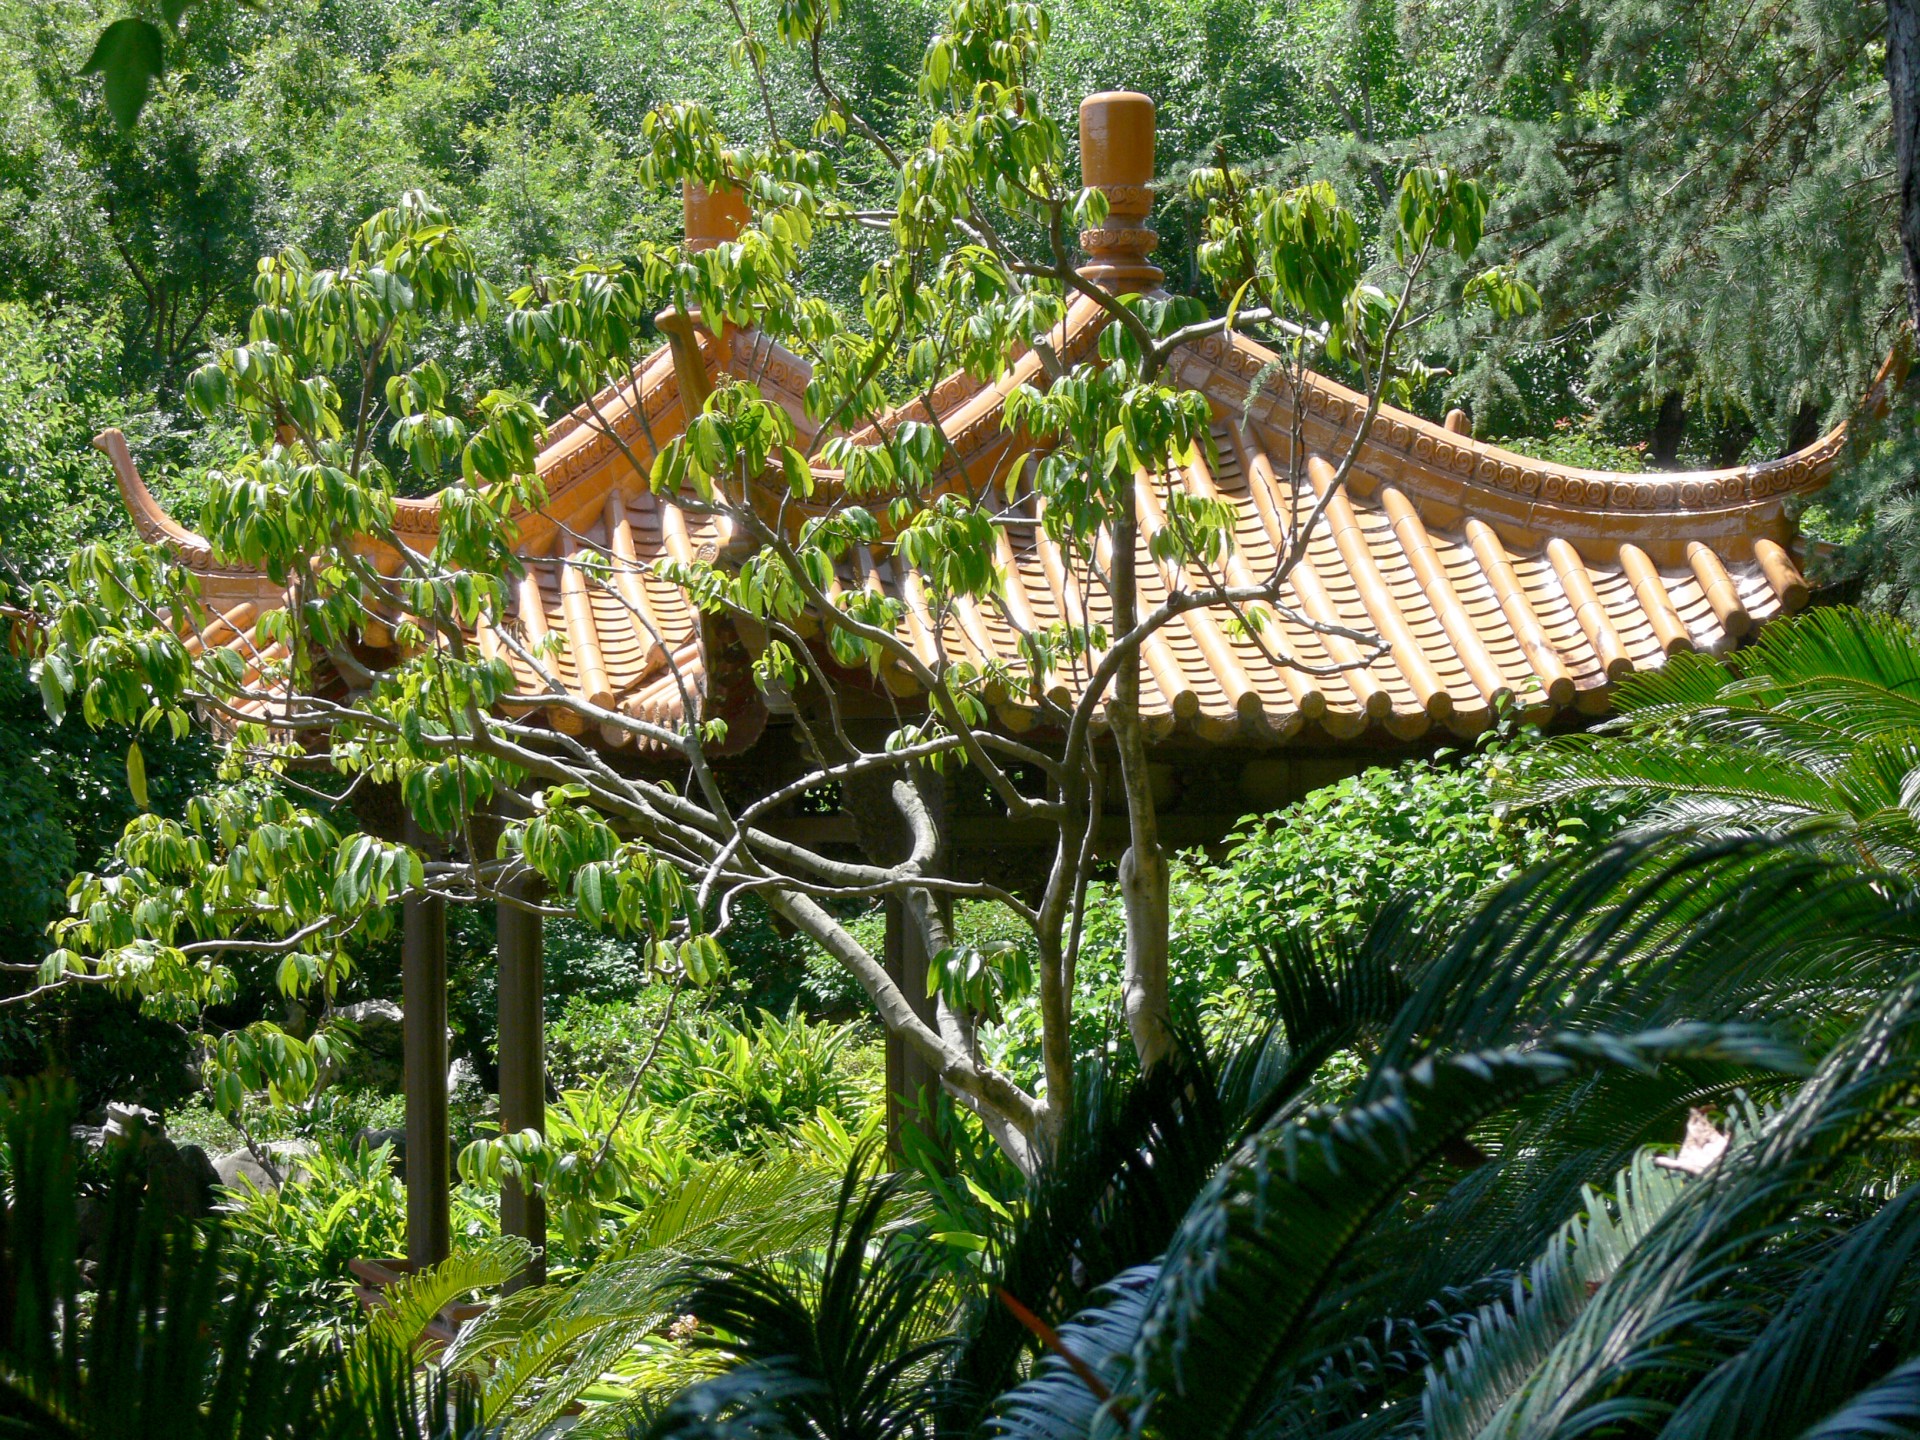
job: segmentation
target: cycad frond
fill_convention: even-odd
[[[1524,793],[1528,799],[1552,801],[1592,794],[1621,794],[1654,797],[1689,794],[1708,796],[1729,804],[1767,804],[1780,810],[1780,823],[1840,813],[1839,799],[1823,775],[1805,764],[1761,750],[1679,743],[1663,738],[1643,740],[1580,736],[1567,738],[1542,751],[1526,768]]]
[[[1618,1178],[1611,1200],[1588,1191],[1583,1211],[1568,1222],[1523,1277],[1515,1277],[1508,1300],[1484,1307],[1470,1319],[1464,1335],[1428,1373],[1422,1408],[1430,1440],[1473,1440],[1512,1394],[1531,1374],[1585,1306],[1589,1296],[1617,1270],[1627,1252],[1682,1195],[1689,1180],[1682,1174],[1656,1167],[1645,1151]]]
[[[1867,1381],[1885,1337],[1888,1313],[1894,1306],[1911,1307],[1915,1289],[1914,1265],[1920,1249],[1920,1192],[1912,1187],[1810,1260],[1793,1292],[1749,1345],[1701,1381],[1680,1405],[1662,1431],[1665,1440],[1740,1440],[1756,1434],[1788,1434],[1823,1417]]]
[[[412,1350],[428,1325],[444,1307],[477,1290],[496,1288],[524,1269],[531,1259],[531,1246],[521,1237],[501,1236],[413,1274],[382,1292],[382,1306],[374,1311],[350,1354],[351,1359],[384,1348],[404,1353]]]
[[[1099,1289],[1091,1306],[1058,1329],[1058,1350],[1044,1355],[1031,1378],[1001,1397],[985,1427],[985,1433],[999,1440],[1085,1440],[1104,1418],[1109,1432],[1120,1419],[1109,1407],[1111,1398],[1124,1382],[1127,1354],[1136,1340],[1160,1269],[1155,1263],[1127,1269]],[[1090,1373],[1097,1385],[1089,1385],[1085,1376]]]
[[[781,1394],[771,1408],[785,1415],[798,1433],[843,1440],[888,1440],[922,1432],[941,1402],[933,1362],[953,1342],[938,1330],[951,1301],[943,1266],[933,1250],[905,1234],[883,1235],[885,1215],[902,1177],[865,1182],[866,1156],[856,1156],[845,1177],[831,1235],[817,1262],[713,1262],[697,1267],[685,1304],[703,1325],[695,1344],[731,1356],[743,1384],[758,1375]]]
[[[486,1419],[509,1424],[510,1435],[535,1433],[572,1403],[587,1386],[675,1315],[686,1264],[695,1259],[747,1261],[797,1254],[819,1244],[830,1235],[842,1179],[796,1158],[778,1158],[756,1166],[735,1159],[707,1164],[629,1223],[606,1253],[569,1285],[522,1290],[467,1327],[444,1358],[445,1366],[482,1380]],[[909,1200],[892,1197],[884,1223],[896,1225],[913,1213]]]
[[[1824,610],[1769,627],[1754,645],[1726,657],[1676,656],[1664,668],[1623,682],[1617,697],[1627,735],[1564,737],[1517,767],[1512,786],[1523,803],[1601,794],[1639,799],[1641,825],[1688,826],[1707,833],[1764,835],[1822,844],[1831,852],[1913,875],[1920,867],[1920,828],[1912,819],[1913,776],[1920,770],[1920,631],[1899,620],[1844,610]]]
[[[1135,1346],[1123,1399],[1139,1416],[1151,1409],[1156,1427],[1188,1438],[1239,1435],[1257,1415],[1277,1366],[1299,1339],[1300,1328],[1362,1230],[1447,1146],[1504,1105],[1598,1065],[1647,1067],[1669,1057],[1720,1057],[1764,1064],[1788,1061],[1776,1045],[1750,1033],[1690,1027],[1632,1038],[1563,1035],[1535,1046],[1423,1060],[1407,1073],[1374,1076],[1367,1099],[1344,1110],[1270,1128],[1250,1138],[1212,1181],[1175,1236],[1155,1283]]]
[[[1751,1145],[1727,1157],[1702,1184],[1690,1188],[1598,1293],[1482,1434],[1490,1440],[1581,1434],[1609,1424],[1643,1425],[1668,1411],[1672,1401],[1643,1387],[1671,1373],[1672,1347],[1685,1331],[1702,1361],[1714,1358],[1705,1323],[1718,1306],[1735,1306],[1735,1319],[1752,1314],[1752,1303],[1740,1290],[1753,1256],[1782,1234],[1781,1225],[1821,1190],[1838,1164],[1888,1125],[1920,1083],[1920,983],[1899,987],[1769,1120]],[[1731,1300],[1716,1300],[1720,1288],[1734,1286]]]
[[[1906,1360],[1877,1381],[1856,1393],[1831,1413],[1799,1433],[1795,1440],[1891,1440],[1920,1432],[1920,1357]]]

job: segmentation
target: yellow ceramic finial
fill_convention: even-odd
[[[1083,183],[1106,194],[1109,211],[1105,225],[1081,233],[1080,241],[1089,258],[1081,273],[1114,290],[1125,292],[1152,290],[1165,278],[1162,271],[1147,260],[1158,239],[1146,222],[1153,206],[1152,184],[1155,172],[1155,105],[1149,97],[1135,92],[1113,91],[1091,95],[1081,103],[1079,114]]]
[[[690,180],[683,184],[683,205],[686,248],[690,253],[708,250],[721,243],[735,240],[752,217],[745,195],[728,185],[710,189]]]

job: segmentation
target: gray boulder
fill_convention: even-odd
[[[186,1218],[197,1218],[210,1213],[213,1207],[218,1177],[214,1166],[202,1148],[195,1144],[178,1145],[166,1137],[159,1137],[150,1145],[147,1156],[147,1180],[149,1197],[161,1203],[170,1213]]]
[[[272,1174],[250,1150],[243,1148],[217,1157],[210,1164],[220,1186],[236,1190],[243,1179],[257,1190],[264,1191],[279,1188]],[[299,1179],[306,1168],[299,1162],[312,1153],[312,1146],[306,1141],[279,1141],[260,1147],[272,1160],[283,1180]]]
[[[356,1150],[373,1150],[385,1145],[390,1147],[390,1163],[396,1173],[403,1173],[407,1146],[405,1129],[401,1127],[385,1128],[364,1128],[355,1133],[354,1142]]]
[[[80,1126],[73,1128],[76,1142],[90,1151],[116,1150],[128,1152],[134,1173],[144,1179],[149,1199],[171,1214],[188,1220],[203,1216],[211,1211],[218,1177],[203,1148],[193,1144],[179,1145],[167,1136],[160,1115],[140,1106],[111,1101],[105,1108],[104,1123],[97,1127]]]
[[[106,1107],[102,1141],[127,1140],[138,1140],[151,1136],[161,1136],[164,1132],[163,1120],[153,1111],[141,1106],[109,1102]]]
[[[388,1000],[368,1000],[336,1008],[331,1021],[345,1032],[347,1052],[343,1059],[328,1068],[327,1081],[353,1088],[364,1088],[390,1092],[402,1089],[404,1076],[404,1017],[400,1006]]]

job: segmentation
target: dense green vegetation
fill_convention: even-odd
[[[498,1304],[425,1374],[463,1399],[452,1433],[534,1433],[580,1396],[588,1434],[810,1436],[1179,1434],[1455,1435],[1904,1433],[1913,1420],[1911,1153],[1901,1131],[1916,1091],[1914,898],[1908,874],[1820,852],[1830,830],[1784,790],[1720,821],[1718,837],[1656,831],[1561,860],[1497,887],[1437,934],[1418,903],[1390,904],[1361,926],[1290,932],[1241,1031],[1195,1047],[1142,1081],[1101,1085],[1045,1168],[1028,1181],[987,1164],[877,1178],[856,1140],[815,1137],[788,1154],[708,1165],[622,1215],[615,1239],[577,1275]],[[1912,744],[1920,635],[1900,624],[1837,612],[1779,628],[1736,676],[1702,667],[1689,698],[1653,681],[1628,699],[1648,738],[1549,750],[1587,782],[1617,750],[1614,791],[1630,793],[1663,754],[1670,790],[1687,764],[1708,793],[1716,757],[1681,739],[1743,716],[1746,733],[1778,735],[1815,774],[1845,770],[1839,739]],[[406,1434],[361,1370],[321,1349],[261,1404],[349,1406],[367,1434]],[[132,1356],[96,1348],[69,1380],[12,1332],[1,1414],[98,1392],[100,1365]],[[193,1394],[203,1367],[269,1364],[293,1340],[287,1301],[267,1301],[258,1326],[181,1356],[172,1393]],[[11,1101],[12,1172],[52,1189],[43,1153],[67,1142],[66,1118],[36,1130],[36,1096]],[[48,1255],[54,1285],[66,1250],[29,1248],[59,1210],[25,1195],[8,1257]],[[183,1235],[144,1286],[219,1270],[221,1252]],[[485,1282],[501,1252],[483,1249],[451,1269],[430,1300]],[[1537,763],[1514,781],[1523,801],[1569,783]],[[61,1433],[102,1434],[81,1398]],[[200,1315],[183,1293],[157,1312],[170,1325]],[[261,1278],[244,1259],[229,1282],[243,1288]],[[128,1326],[114,1344],[164,1344]]]
[[[1704,462],[1775,451],[1845,411],[1890,339],[1900,300],[1873,7],[1784,6],[1755,26],[1723,6],[1593,6],[1563,15],[1486,9],[1075,3],[1056,7],[1037,88],[1060,118],[1094,88],[1130,84],[1160,100],[1162,169],[1172,181],[1217,153],[1288,176],[1327,175],[1352,204],[1377,212],[1381,176],[1413,153],[1466,157],[1495,179],[1493,223],[1547,303],[1541,314],[1492,335],[1480,327],[1430,333],[1424,408],[1466,400],[1489,432],[1543,455],[1627,467],[1637,454]],[[75,78],[99,25],[87,7],[14,5],[0,25],[8,147],[0,168],[0,419],[0,543],[15,581],[47,574],[83,536],[123,533],[109,474],[83,441],[104,424],[120,425],[168,501],[192,508],[190,465],[230,454],[239,437],[192,414],[181,398],[186,371],[245,320],[255,257],[284,243],[331,255],[354,225],[409,185],[424,188],[456,215],[486,269],[505,283],[531,267],[673,237],[676,207],[640,182],[643,117],[663,99],[703,101],[734,134],[766,128],[752,74],[727,59],[732,20],[723,4],[522,6],[219,3],[190,8],[166,54],[167,77],[133,132],[109,120],[97,82]],[[130,811],[117,746],[46,728],[11,661],[0,657],[10,844],[24,882],[0,901],[10,956],[32,958],[72,868],[93,862]],[[942,13],[936,5],[861,5],[828,30],[826,45],[855,107],[909,128],[913,73]],[[1906,603],[1902,448],[1842,483],[1823,520],[1889,605]],[[809,102],[799,59],[774,45],[768,59],[777,120],[796,138]],[[846,294],[865,257],[836,241],[808,259],[826,291]],[[1195,214],[1171,184],[1160,205],[1164,255],[1190,251]],[[469,394],[521,374],[511,355],[471,356]],[[15,1069],[33,1069],[42,1046],[23,1034],[10,1043]],[[1684,424],[1661,424],[1661,405],[1680,394]],[[1691,36],[1731,36],[1712,60]]]
[[[1072,108],[1099,87],[1143,88],[1160,100],[1161,258],[1186,307],[1140,311],[1107,360],[1161,432],[1123,467],[1164,465],[1192,418],[1155,398],[1154,346],[1251,285],[1281,313],[1289,255],[1340,271],[1333,304],[1295,308],[1337,342],[1293,354],[1533,454],[1612,469],[1743,463],[1798,446],[1850,410],[1905,320],[1881,10],[1861,4],[1353,5],[1074,0],[1050,8],[1050,35],[996,4],[514,3],[199,0],[165,28],[164,76],[131,128],[80,68],[107,16],[86,5],[0,0],[0,600],[56,616],[53,646],[82,682],[36,686],[26,633],[0,659],[0,957],[14,992],[88,975],[0,1011],[0,1070],[71,1074],[9,1093],[0,1287],[0,1435],[532,1435],[582,1405],[580,1433],[655,1437],[1881,1435],[1920,1428],[1911,1128],[1920,1091],[1914,798],[1920,766],[1911,410],[1903,392],[1854,447],[1808,528],[1835,542],[1823,564],[1873,606],[1782,623],[1729,657],[1683,656],[1620,687],[1618,733],[1546,738],[1509,719],[1466,749],[1366,771],[1166,864],[1164,1049],[1130,1032],[1138,901],[1111,865],[1092,866],[1065,963],[1005,903],[959,898],[935,973],[982,1063],[1044,1116],[1015,1135],[956,1106],[884,1156],[882,1034],[867,993],[778,906],[743,900],[718,947],[680,891],[636,922],[659,864],[558,790],[507,853],[562,898],[547,928],[549,1119],[540,1145],[498,1133],[490,906],[454,907],[455,1260],[367,1329],[356,1314],[345,1262],[405,1246],[391,1037],[330,1010],[399,995],[394,898],[409,881],[405,852],[368,848],[366,888],[325,915],[327,945],[169,968],[175,932],[272,931],[248,906],[299,903],[298,864],[248,844],[252,831],[334,837],[315,873],[342,874],[350,807],[248,771],[262,753],[184,727],[192,686],[78,642],[139,633],[101,579],[157,597],[90,434],[118,425],[165,498],[251,560],[294,570],[331,542],[250,529],[239,480],[275,485],[297,468],[236,359],[263,298],[297,308],[312,267],[393,246],[422,295],[390,306],[394,376],[453,378],[424,408],[497,449],[462,578],[499,581],[497,514],[524,492],[531,425],[595,388],[473,302],[524,315],[588,294],[596,255],[650,290],[625,321],[647,346],[682,173],[745,164],[792,235],[764,273],[704,271],[692,299],[780,314],[812,342],[829,399],[869,409],[874,384],[911,388],[912,347],[880,342],[916,261],[953,263],[950,227],[906,240],[831,222],[829,196],[892,209],[906,152],[970,102],[920,80],[931,36],[992,31],[1018,56],[956,59],[1021,98],[996,114],[1043,181],[1073,196]],[[441,1304],[506,1281],[526,1257],[499,1233],[499,1184],[537,1183],[552,1215],[549,1283],[513,1293],[420,1368],[408,1346]],[[327,502],[360,519],[459,472],[393,433],[376,435]],[[977,256],[954,315],[987,317],[997,364],[1054,299]],[[415,812],[465,784],[519,779],[366,730]],[[1444,217],[1488,204],[1429,271],[1404,260],[1423,185]],[[310,456],[333,465],[322,343],[296,352]],[[1300,194],[1356,238],[1337,255],[1274,220]],[[1367,308],[1370,282],[1424,297],[1400,350]],[[849,893],[821,925],[877,955],[880,909]],[[369,713],[435,718],[433,688],[400,679]],[[175,820],[208,849],[196,875],[146,842]],[[766,413],[737,392],[715,403],[744,451]],[[629,357],[602,329],[576,338],[605,378]],[[93,926],[49,932],[86,871]],[[998,219],[1023,244],[1041,227],[1002,186]],[[253,1165],[211,1187],[185,1146]],[[669,155],[656,107],[676,105],[688,150]],[[844,102],[822,104],[815,50]]]

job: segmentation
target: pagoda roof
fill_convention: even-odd
[[[1258,639],[1205,608],[1180,614],[1144,648],[1141,702],[1152,735],[1187,732],[1202,741],[1276,744],[1313,731],[1343,742],[1376,730],[1405,740],[1439,725],[1464,735],[1483,730],[1502,696],[1540,717],[1562,710],[1606,712],[1612,683],[1682,650],[1726,651],[1762,623],[1807,603],[1787,503],[1824,484],[1844,441],[1844,426],[1782,460],[1710,472],[1625,474],[1585,470],[1526,457],[1385,406]],[[751,744],[767,717],[738,628],[702,616],[659,564],[717,556],[724,541],[713,519],[650,490],[643,467],[686,423],[686,389],[745,378],[787,408],[805,438],[806,362],[755,330],[714,333],[685,325],[623,381],[553,426],[538,462],[547,503],[516,518],[523,562],[510,622],[528,642],[563,636],[545,678],[483,626],[472,639],[514,666],[525,707],[572,734],[584,728],[568,694],[665,726],[725,713],[731,750]],[[1017,662],[1019,633],[1067,621],[1105,623],[1112,608],[1103,586],[1045,535],[1030,486],[1019,478],[1033,451],[1003,424],[1007,396],[1022,383],[1045,384],[1038,356],[1026,353],[992,386],[957,376],[935,389],[930,403],[949,444],[946,482],[994,499],[1004,591],[989,604],[963,600],[936,617],[922,577],[879,548],[841,559],[836,585],[880,590],[904,603],[903,636],[922,657]],[[1270,574],[1331,473],[1321,460],[1297,493],[1289,482],[1294,404],[1268,377],[1278,357],[1237,333],[1190,343],[1171,362],[1167,381],[1207,397],[1216,464],[1197,456],[1172,482],[1233,504],[1237,547],[1221,578],[1239,586]],[[252,668],[281,657],[254,639],[259,618],[285,597],[264,574],[216,562],[210,545],[166,514],[142,482],[121,436],[100,436],[139,534],[172,547],[199,577],[203,622],[189,645],[236,647]],[[1365,412],[1363,396],[1315,376],[1304,393],[1303,445],[1315,458],[1343,455]],[[1163,510],[1154,486],[1141,480],[1138,576],[1143,612],[1179,581],[1148,550]],[[1070,307],[1054,346],[1067,361],[1090,353],[1107,312],[1083,296]],[[398,501],[397,535],[428,549],[438,528],[438,498]],[[1019,732],[1044,721],[1029,695],[992,696],[999,722]],[[900,667],[840,677],[911,698],[918,686]],[[1046,691],[1067,702],[1083,694],[1085,674],[1048,675]],[[1386,642],[1374,658],[1340,630]],[[820,494],[836,494],[839,474],[820,469]],[[608,727],[605,744],[632,746],[631,732]],[[918,403],[877,426],[928,415]],[[1276,663],[1277,652],[1297,656],[1308,669]],[[368,645],[392,644],[371,625]]]

